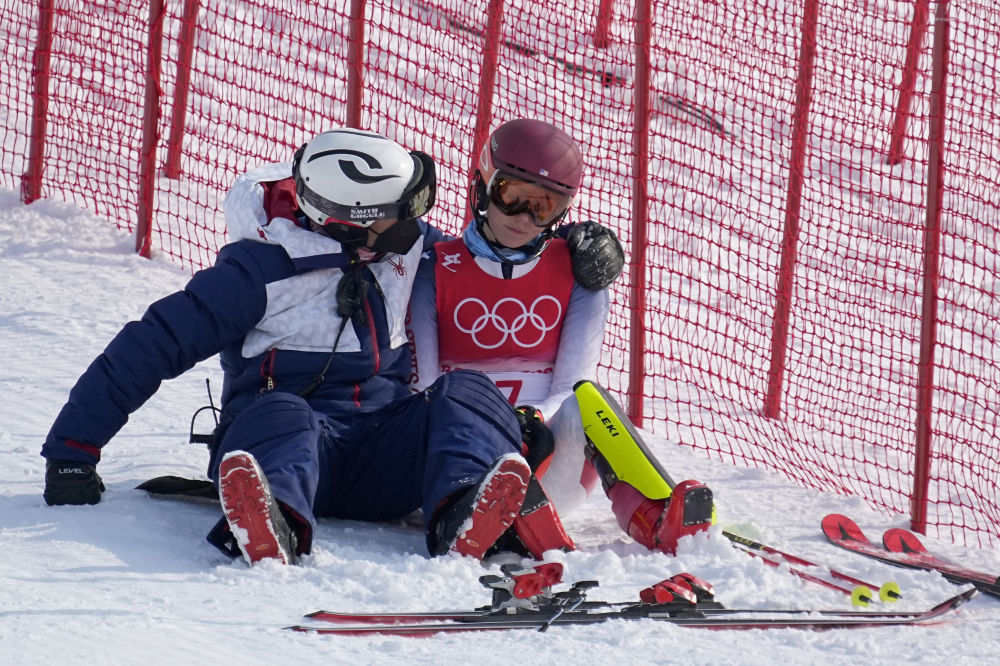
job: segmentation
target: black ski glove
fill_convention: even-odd
[[[532,406],[518,406],[515,411],[520,427],[522,439],[528,450],[525,458],[532,472],[536,472],[540,467],[554,452],[554,438],[552,432],[542,421],[541,414]]]
[[[48,505],[68,505],[97,504],[101,498],[101,494],[105,489],[104,485],[93,464],[73,461],[48,460],[46,464],[46,481],[43,497]]]
[[[588,221],[571,226],[566,238],[571,256],[573,274],[578,284],[591,291],[600,291],[612,284],[623,271],[625,260],[623,248],[613,231],[596,222]]]

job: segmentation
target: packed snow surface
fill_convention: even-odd
[[[76,379],[126,322],[140,317],[147,304],[183,287],[190,275],[164,259],[145,260],[132,253],[133,240],[106,221],[68,205],[46,200],[25,208],[13,192],[0,189],[0,327],[3,343],[0,413],[0,664],[378,664],[401,663],[519,664],[753,664],[994,664],[1000,644],[1000,600],[982,595],[936,626],[815,632],[794,630],[716,632],[674,627],[647,620],[582,627],[555,627],[548,632],[489,632],[416,639],[388,637],[323,637],[283,631],[313,610],[398,611],[469,609],[489,602],[477,578],[500,569],[456,556],[429,559],[418,519],[379,524],[322,519],[311,555],[295,568],[264,563],[252,569],[222,556],[203,538],[221,514],[217,505],[159,500],[133,488],[142,481],[163,474],[205,478],[206,448],[186,443],[191,413],[206,402],[205,379],[210,378],[218,396],[222,377],[216,358],[165,384],[104,450],[99,470],[108,488],[100,505],[90,507],[47,507],[42,500],[44,462],[37,452]],[[635,599],[640,589],[685,570],[714,583],[723,604],[746,608],[850,608],[847,597],[770,568],[732,548],[720,534],[723,527],[872,582],[898,581],[904,594],[899,610],[923,610],[961,591],[934,573],[897,569],[833,548],[822,536],[818,523],[828,512],[850,514],[876,542],[885,528],[908,525],[904,516],[877,515],[860,499],[803,489],[763,470],[738,468],[707,461],[703,454],[650,435],[647,441],[674,478],[698,478],[713,487],[720,517],[710,536],[684,540],[677,558],[647,551],[620,532],[601,493],[564,521],[579,550],[549,557],[565,565],[567,581],[597,579],[602,584],[590,597],[615,601]],[[964,566],[1000,574],[1000,554],[992,550],[968,550],[927,538],[930,550]]]

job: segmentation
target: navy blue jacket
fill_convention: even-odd
[[[152,304],[140,321],[127,324],[77,382],[47,437],[41,453],[46,458],[97,463],[102,449],[127,421],[129,416],[157,391],[163,380],[173,378],[218,353],[225,374],[222,399],[224,424],[265,391],[269,375],[275,390],[298,393],[323,369],[333,348],[302,351],[286,340],[291,339],[281,327],[294,328],[294,324],[282,319],[289,298],[309,301],[325,332],[341,323],[331,296],[341,269],[302,267],[313,262],[293,260],[282,245],[242,239],[222,247],[214,266],[196,273],[185,289]],[[358,350],[337,352],[320,388],[307,399],[312,407],[346,427],[394,399],[409,394],[406,384],[411,364],[410,347],[399,343],[402,313],[387,316],[386,293],[391,289],[406,290],[393,296],[395,302],[408,300],[412,278],[393,288],[383,269],[381,283],[371,269],[388,260],[396,273],[414,272],[421,253],[446,237],[442,232],[420,221],[423,235],[411,252],[412,260],[390,254],[360,269],[368,283],[365,321],[356,316],[348,326]],[[250,334],[270,348],[245,358]],[[322,292],[301,287],[301,283],[315,284],[329,281]],[[177,414],[178,421],[187,421],[188,415]]]

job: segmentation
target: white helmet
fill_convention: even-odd
[[[367,227],[379,220],[406,220],[422,216],[433,206],[436,186],[434,163],[430,157],[420,152],[409,152],[397,143],[377,133],[354,129],[336,129],[320,134],[296,151],[293,166],[299,208],[318,225],[341,224],[357,227]]]

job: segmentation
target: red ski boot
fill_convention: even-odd
[[[676,554],[677,542],[681,537],[707,530],[712,521],[713,498],[711,490],[701,482],[690,480],[679,483],[675,486],[670,497],[665,500],[653,500],[645,498],[633,487],[623,482],[617,482],[607,491],[612,503],[613,510],[620,525],[634,540],[652,550],[658,550],[672,555]]]
[[[524,502],[531,474],[530,468],[519,454],[508,454],[496,460],[475,485],[464,491],[460,491],[440,509],[431,524],[427,542],[433,555],[442,555],[451,551],[481,559],[487,551],[514,522]]]
[[[513,526],[518,537],[533,557],[542,561],[544,552],[555,549],[567,552],[575,550],[575,545],[567,534],[553,505],[536,477],[532,475],[529,482],[526,497]]]
[[[257,462],[251,454],[241,451],[233,451],[225,455],[219,469],[220,498],[225,517],[246,561],[252,565],[264,559],[275,559],[284,564],[293,564],[296,557],[296,536],[283,516],[268,483]]]

